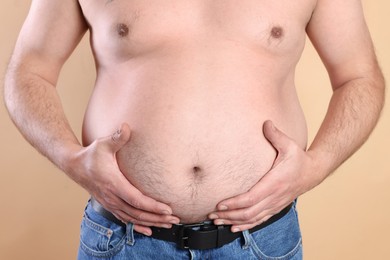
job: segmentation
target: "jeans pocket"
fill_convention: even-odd
[[[85,212],[81,225],[80,240],[80,249],[84,251],[88,255],[96,257],[112,257],[122,250],[125,244],[126,240],[126,228],[118,225],[108,220],[101,216],[97,213],[88,205]]]
[[[301,252],[302,240],[297,214],[295,207],[292,207],[286,215],[277,221],[262,229],[249,235],[249,247],[257,259],[270,260],[285,260],[290,259],[299,252]]]

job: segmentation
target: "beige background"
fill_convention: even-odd
[[[388,149],[390,145],[390,109],[387,105],[377,128],[367,144],[331,177],[319,187],[303,196],[299,202],[300,217],[303,235],[305,259],[313,260],[351,259],[355,260],[380,259],[388,259],[388,248],[390,244],[390,160]],[[75,259],[78,245],[79,226],[82,213],[88,194],[70,180],[35,151],[20,135],[10,121],[3,105],[0,105],[0,259],[29,259],[50,260]],[[94,82],[94,66],[86,37],[64,68],[58,88],[61,94],[66,112],[76,133],[80,136],[83,113]],[[309,40],[298,70],[297,85],[302,104],[307,118],[311,140],[318,128],[326,109],[331,92],[326,73]],[[0,4],[0,65],[1,81],[18,33],[30,5],[30,1],[14,0],[2,0]],[[385,0],[370,1],[364,0],[366,16],[377,50],[378,56],[386,77],[390,77],[390,3]]]

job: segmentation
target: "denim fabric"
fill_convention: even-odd
[[[88,203],[86,208],[83,220],[81,225],[80,246],[78,256],[79,260],[105,259],[120,260],[134,259],[136,260],[181,259],[218,259],[241,259],[249,260],[253,259],[272,260],[302,260],[302,241],[295,204],[291,209],[283,218],[260,230],[251,234],[244,230],[243,236],[228,244],[216,249],[202,250],[185,250],[177,248],[176,244],[148,237],[134,231],[131,223],[126,227],[120,226],[106,219],[94,211]]]

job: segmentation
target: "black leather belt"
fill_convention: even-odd
[[[168,229],[155,227],[151,227],[152,231],[151,237],[161,240],[173,242],[177,244],[180,249],[196,249],[200,250],[205,249],[217,248],[229,243],[242,236],[242,232],[235,233],[231,232],[231,225],[214,225],[211,220],[206,222],[194,224],[186,224],[172,225],[172,228]],[[113,214],[103,208],[101,204],[91,197],[91,205],[94,210],[102,216],[111,221],[117,224],[125,227],[126,225],[115,217]],[[292,203],[265,222],[250,229],[249,232],[252,233],[261,229],[275,222],[287,214],[292,207]]]

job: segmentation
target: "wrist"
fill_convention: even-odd
[[[306,153],[310,160],[309,166],[307,171],[308,173],[307,177],[305,181],[306,185],[306,190],[305,192],[310,190],[314,188],[324,181],[329,175],[333,172],[331,163],[329,163],[333,160],[328,156],[327,155],[317,151],[309,149]]]
[[[68,176],[77,181],[77,178],[74,176],[76,172],[80,172],[78,170],[80,163],[79,164],[80,159],[80,155],[83,149],[83,147],[79,144],[72,143],[68,143],[68,144],[62,146],[62,148],[58,150],[57,159],[57,161],[55,162],[60,169],[65,172]]]

